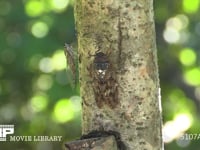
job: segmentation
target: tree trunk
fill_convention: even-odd
[[[80,88],[82,100],[82,133],[86,134],[94,130],[103,131],[108,131],[110,130],[119,132],[122,140],[125,144],[128,150],[162,150],[161,121],[161,115],[159,85],[156,49],[153,4],[153,0],[76,0],[75,5],[75,14],[76,26],[78,34],[79,71],[80,81]],[[94,75],[96,70],[94,60],[97,55],[98,51],[106,55],[110,66],[112,66],[111,70],[105,70],[111,72],[104,81]],[[111,93],[106,95],[106,91]]]

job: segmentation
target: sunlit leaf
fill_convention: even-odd
[[[42,90],[47,90],[51,88],[53,83],[53,80],[51,75],[47,75],[43,74],[38,77],[40,78],[38,78],[36,83],[37,87],[38,88]]]
[[[49,28],[47,24],[43,22],[37,22],[33,24],[31,30],[32,34],[36,37],[38,38],[42,38],[46,36],[48,34]]]
[[[57,12],[61,12],[68,6],[69,2],[69,0],[51,0],[53,10]]]
[[[73,105],[70,100],[66,99],[62,99],[60,100],[56,103],[56,104],[54,108],[53,117],[56,122],[62,123],[72,120],[74,117],[74,112]]]
[[[182,64],[186,66],[189,66],[194,64],[196,60],[196,54],[194,50],[190,48],[184,48],[186,49],[182,49],[180,53],[179,58]]]
[[[42,72],[49,73],[53,71],[52,59],[48,57],[45,57],[41,59],[39,63],[39,68]]]
[[[191,85],[196,86],[200,85],[200,69],[198,68],[192,68],[194,69],[187,70],[185,71],[183,77],[184,75],[184,78],[185,82]]]
[[[26,14],[29,16],[33,17],[38,16],[42,14],[44,10],[45,9],[43,4],[42,1],[36,0],[29,0],[25,5]]]
[[[54,70],[61,70],[66,69],[66,63],[65,56],[63,50],[55,50],[57,51],[53,54],[52,58],[52,62],[53,64]]]
[[[32,97],[30,101],[31,107],[33,111],[34,112],[38,112],[43,110],[47,107],[48,101],[47,97],[44,95],[34,95],[36,96]]]
[[[183,10],[187,13],[194,13],[198,11],[199,5],[199,0],[183,0]]]

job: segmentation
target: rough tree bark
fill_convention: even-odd
[[[119,132],[122,140],[125,144],[128,150],[162,150],[161,123],[161,111],[159,97],[159,85],[157,61],[155,35],[153,4],[153,0],[76,0],[75,7],[75,17],[78,36],[79,69],[82,104],[82,130],[83,134],[86,134],[93,130],[104,131],[110,130]],[[94,57],[90,56],[90,54],[94,54],[98,50],[109,55],[108,57],[111,65],[113,66],[113,71],[116,76],[117,94],[118,95],[115,100],[120,102],[115,108],[109,107],[105,104],[100,108],[99,108],[94,100],[98,98],[94,94],[94,90],[92,84],[94,81],[89,74],[90,74],[89,66],[93,63]]]

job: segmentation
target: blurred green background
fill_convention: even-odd
[[[63,136],[64,141],[60,142],[0,142],[0,149],[13,150],[42,150],[46,149],[51,150],[63,149],[63,142],[78,138],[81,133],[81,110],[79,92],[77,89],[73,90],[70,85],[66,74],[66,62],[63,50],[64,43],[75,43],[76,41],[73,12],[73,0],[0,0],[0,124],[15,124],[15,136],[30,135],[56,135]],[[200,51],[199,53],[200,45],[200,0],[156,0],[154,3],[155,17],[157,36],[158,60],[162,93],[163,119],[163,129],[165,144],[165,150],[198,150],[200,146],[200,138],[192,139],[181,140],[179,139],[184,133],[193,134],[200,134],[200,58]]]

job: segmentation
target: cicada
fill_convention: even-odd
[[[71,86],[74,88],[75,88],[78,82],[78,56],[77,52],[75,52],[72,46],[73,45],[70,45],[65,43],[64,50],[67,62],[67,65],[69,69],[67,76]],[[72,75],[72,79],[71,77]]]
[[[119,102],[118,99],[118,90],[117,85],[116,74],[114,70],[113,66],[109,59],[109,54],[110,53],[106,54],[102,52],[98,51],[93,55],[89,54],[89,56],[93,56],[94,58],[92,63],[87,69],[92,79],[92,84],[96,102],[98,107],[101,108],[103,105],[104,104],[108,105],[111,108],[115,108]]]

